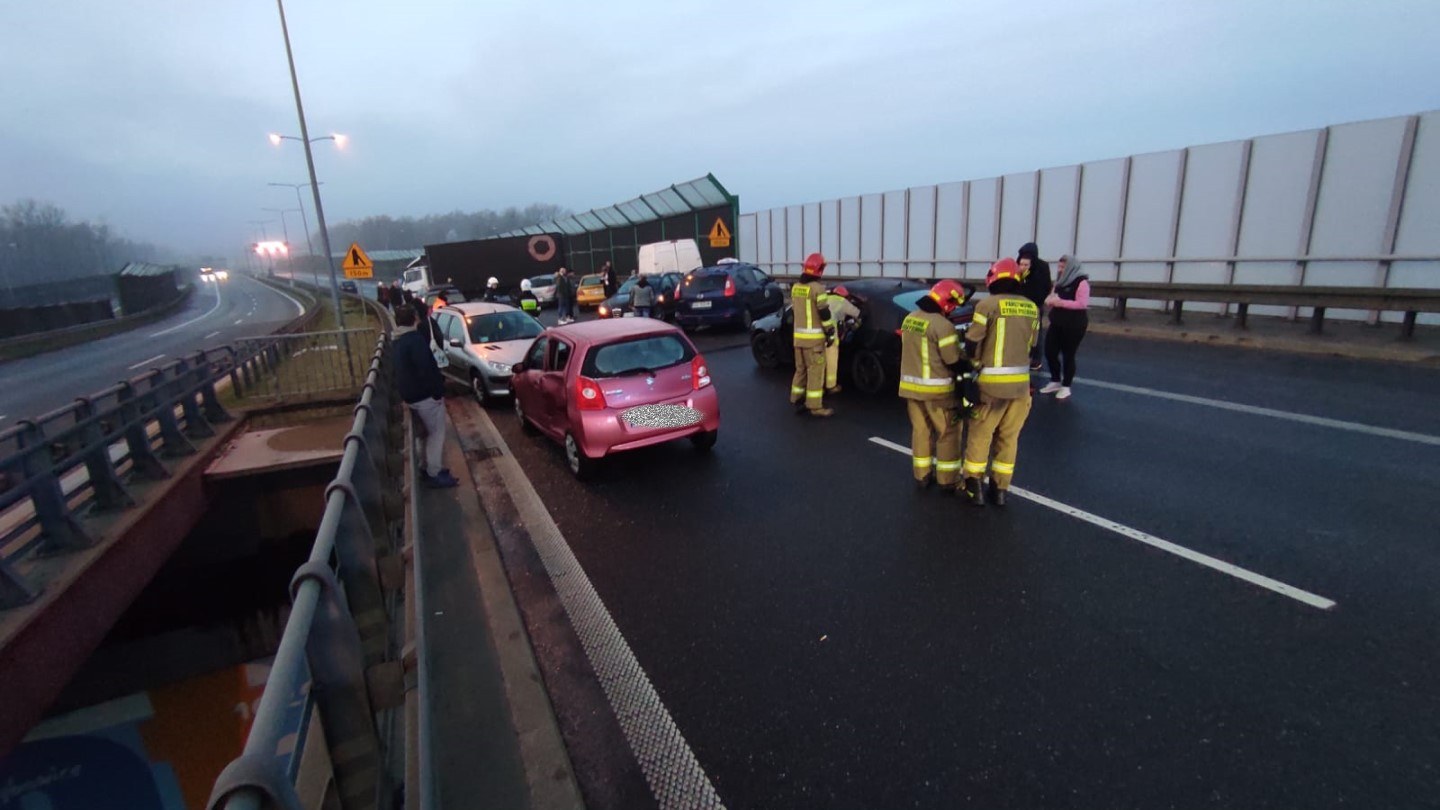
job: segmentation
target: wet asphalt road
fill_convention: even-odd
[[[512,414],[497,408],[493,417],[723,800],[731,807],[1440,807],[1439,533],[1435,527],[1440,446],[1078,384],[1072,401],[1038,400],[1022,438],[1015,485],[1335,601],[1333,609],[1318,609],[1029,501],[1014,498],[1008,511],[973,509],[939,493],[914,493],[905,456],[868,441],[873,436],[908,445],[908,426],[899,400],[839,396],[831,421],[796,418],[787,404],[788,374],[758,370],[737,334],[699,335],[722,400],[721,438],[713,454],[698,454],[684,441],[614,458],[596,484],[577,485],[551,442],[520,434]],[[1440,436],[1440,370],[1091,337],[1081,350],[1081,377]],[[551,695],[562,714],[584,698],[561,689]]]
[[[296,305],[272,289],[238,271],[221,283],[201,283],[184,307],[167,318],[123,333],[25,359],[0,364],[0,428],[9,427],[16,419],[33,418],[70,402],[76,397],[90,394],[174,361],[177,357],[203,349],[220,347],[238,338],[267,334],[300,314]]]

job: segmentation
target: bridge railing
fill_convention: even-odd
[[[391,528],[404,512],[399,499],[387,496],[399,462],[390,450],[398,437],[393,379],[387,360],[388,337],[382,335],[376,343],[336,477],[326,490],[326,505],[308,561],[296,571],[291,584],[292,605],[255,718],[242,753],[220,775],[207,806],[213,810],[259,810],[267,807],[302,807],[296,785],[299,756],[284,758],[294,747],[289,709],[291,684],[311,682],[306,697],[317,706],[329,751],[339,805],[347,810],[376,807],[386,784],[376,714],[399,706],[402,700],[400,662],[387,661],[389,633],[377,557],[391,548]]]
[[[230,347],[220,349],[200,351],[32,419],[23,419],[0,433],[0,609],[27,603],[39,595],[39,586],[27,580],[18,567],[29,557],[80,550],[96,544],[80,520],[82,514],[115,511],[135,504],[128,481],[161,480],[170,476],[164,461],[195,454],[195,443],[215,434],[214,425],[232,418],[221,404],[216,388],[238,365],[253,362],[253,358],[239,358]]]

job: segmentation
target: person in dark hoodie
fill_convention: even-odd
[[[445,488],[457,486],[459,481],[441,464],[446,426],[444,399],[445,387],[444,380],[430,348],[431,342],[428,332],[416,329],[417,313],[414,308],[402,307],[395,312],[397,330],[391,348],[397,386],[400,396],[425,429],[425,458],[420,471],[422,484],[432,488]]]
[[[1038,307],[1043,317],[1045,301],[1052,291],[1053,283],[1048,262],[1040,258],[1037,243],[1027,242],[1018,250],[1017,261],[1024,275],[1023,288],[1023,295]],[[1041,354],[1044,343],[1044,334],[1037,334],[1037,339],[1030,356],[1031,370],[1039,370],[1041,366]]]

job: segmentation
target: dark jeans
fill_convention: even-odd
[[[557,299],[557,314],[559,318],[576,318],[576,304],[575,300]]]
[[[652,307],[648,306],[636,306],[634,309],[637,317],[646,318],[652,318]]]
[[[1080,318],[1068,317],[1052,321],[1045,333],[1045,353],[1051,379],[1069,388],[1073,382],[1076,370],[1075,359],[1078,348],[1088,328],[1088,316],[1083,312],[1079,312]]]

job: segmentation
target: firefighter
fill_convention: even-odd
[[[1038,307],[1024,296],[1023,271],[1014,259],[1005,258],[991,266],[986,281],[990,296],[977,305],[965,341],[967,350],[978,369],[980,400],[970,427],[963,468],[965,496],[973,506],[985,506],[986,495],[980,486],[988,466],[990,476],[989,499],[995,506],[1005,506],[1007,490],[1013,476],[1019,435],[1031,408],[1029,356],[1038,334]]]
[[[937,482],[943,490],[953,492],[960,476],[961,460],[961,428],[956,391],[956,376],[965,366],[958,335],[948,316],[966,298],[964,287],[951,280],[942,280],[933,286],[929,294],[919,299],[918,308],[905,318],[901,326],[901,373],[898,395],[905,400],[912,429],[912,465],[916,488],[924,489]]]
[[[522,310],[532,315],[538,315],[540,307],[538,299],[533,291],[530,279],[526,278],[521,280],[520,284],[519,303]]]
[[[840,345],[845,337],[860,317],[860,311],[849,299],[849,293],[843,285],[838,285],[821,298],[830,314],[824,323],[827,335],[824,354],[825,362],[825,390],[827,394],[838,394],[841,390],[838,379]]]
[[[823,400],[825,377],[825,350],[828,337],[834,331],[824,325],[831,315],[824,302],[825,288],[820,281],[826,266],[826,259],[819,253],[812,253],[804,261],[801,280],[790,288],[793,313],[793,344],[796,369],[790,393],[790,401],[795,407],[796,413],[824,417],[833,416],[833,410],[824,406]]]

